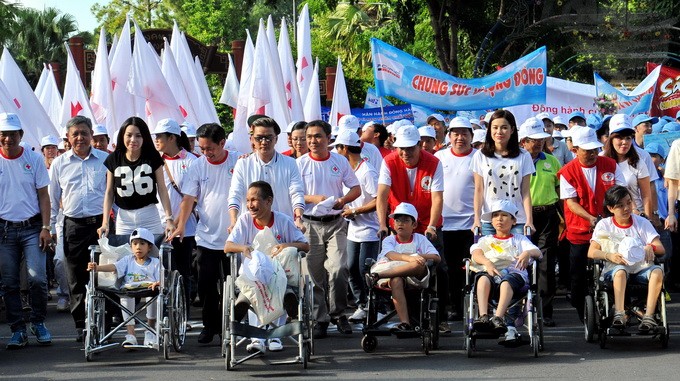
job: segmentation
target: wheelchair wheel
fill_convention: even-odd
[[[594,336],[597,329],[595,316],[596,312],[594,300],[592,295],[586,295],[585,299],[584,312],[584,324],[585,338],[586,342],[591,343],[594,341]]]
[[[473,339],[470,335],[466,335],[465,338],[465,347],[467,354],[467,358],[472,358],[474,354],[475,339]]]
[[[538,318],[537,321],[539,348],[538,346],[539,351],[544,351],[544,320],[543,309],[542,298],[539,296],[537,299],[537,303],[534,304],[537,309],[537,314]]]
[[[230,346],[229,344],[225,346],[225,367],[227,371],[230,371],[234,369],[232,365],[232,360],[233,352],[232,354],[231,344]]]
[[[665,350],[668,346],[670,333],[670,331],[666,323],[664,327],[660,328],[664,331],[660,334],[661,347]]]
[[[432,332],[430,331],[425,331],[427,332],[422,332],[422,344],[423,350],[426,355],[429,355],[432,344],[432,338],[431,340]]]
[[[185,342],[187,321],[186,314],[186,302],[185,298],[183,276],[177,271],[173,271],[170,281],[170,298],[169,302],[170,334],[171,341],[167,341],[169,345],[171,342],[175,352],[180,352]]]
[[[601,330],[599,334],[599,345],[601,349],[605,349],[607,340],[607,334],[606,330]]]
[[[304,276],[305,291],[304,289],[303,320],[303,324],[306,324],[306,335],[309,345],[308,356],[314,355],[314,343],[313,330],[315,323],[313,312],[314,301],[313,300],[313,284],[309,275]]]
[[[105,309],[105,303],[104,298],[97,294],[97,292],[92,291],[88,291],[86,302],[87,306],[85,341],[85,349],[86,361],[93,361],[93,354],[92,350],[101,344],[101,339],[104,335],[105,329],[105,323],[104,319]]]
[[[170,339],[170,334],[167,330],[163,333],[162,337],[163,337],[161,345],[162,346],[163,354],[165,360],[168,360],[170,356],[169,355],[171,342]]]
[[[439,324],[438,301],[432,301],[431,299],[429,308],[430,322],[431,345],[431,349],[435,350],[439,349]]]
[[[309,354],[309,344],[307,343],[303,343],[301,344],[302,352],[301,361],[303,366],[303,370],[308,368]]]
[[[225,357],[225,367],[230,371],[231,363],[230,357],[228,354],[231,350],[231,310],[232,292],[233,294],[232,278],[229,274],[223,284],[222,307],[223,311],[222,324],[222,356]]]
[[[378,344],[378,339],[374,336],[369,335],[365,335],[362,339],[361,342],[361,346],[363,350],[367,353],[371,353],[375,352],[376,349]]]

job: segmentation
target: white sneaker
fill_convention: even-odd
[[[125,339],[122,344],[123,347],[134,346],[138,345],[138,343],[137,339],[134,335],[130,334],[126,334]]]
[[[511,326],[507,326],[507,331],[505,334],[505,342],[511,342],[516,341],[518,337],[518,333],[515,327]]]
[[[144,346],[153,347],[156,342],[156,335],[149,331],[146,331],[145,333]]]
[[[247,352],[250,353],[260,352],[264,353],[265,349],[263,341],[259,339],[252,339],[250,345],[249,343],[246,347]]]
[[[283,346],[281,340],[277,338],[273,338],[275,339],[269,339],[268,342],[268,350],[273,352],[282,351],[284,347]]]
[[[354,322],[363,322],[366,318],[366,311],[362,308],[360,307],[356,309],[356,310],[349,318],[348,320]]]
[[[60,312],[68,312],[70,309],[69,299],[64,297],[60,297],[57,302],[57,311]]]

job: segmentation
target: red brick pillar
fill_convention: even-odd
[[[240,82],[241,78],[241,74],[245,45],[246,42],[243,40],[236,40],[231,42],[232,57],[236,71],[237,77]]]
[[[332,104],[335,83],[336,73],[336,67],[325,67],[326,77],[326,98],[327,104]]]
[[[77,68],[79,71],[82,83],[85,84],[86,82],[85,64],[84,45],[84,41],[82,37],[76,37],[71,37],[68,42],[70,50]]]

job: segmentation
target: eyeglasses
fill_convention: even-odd
[[[291,141],[296,142],[302,142],[306,141],[306,138],[302,137],[298,138],[292,138]]]
[[[265,142],[271,142],[273,141],[275,137],[270,135],[271,136],[253,136],[252,138],[256,141],[260,143]]]

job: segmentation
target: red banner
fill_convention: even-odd
[[[662,66],[657,82],[656,89],[650,113],[654,116],[668,116],[675,118],[680,109],[680,70],[672,68],[666,66]],[[648,74],[659,65],[658,64],[647,62],[646,67]]]

